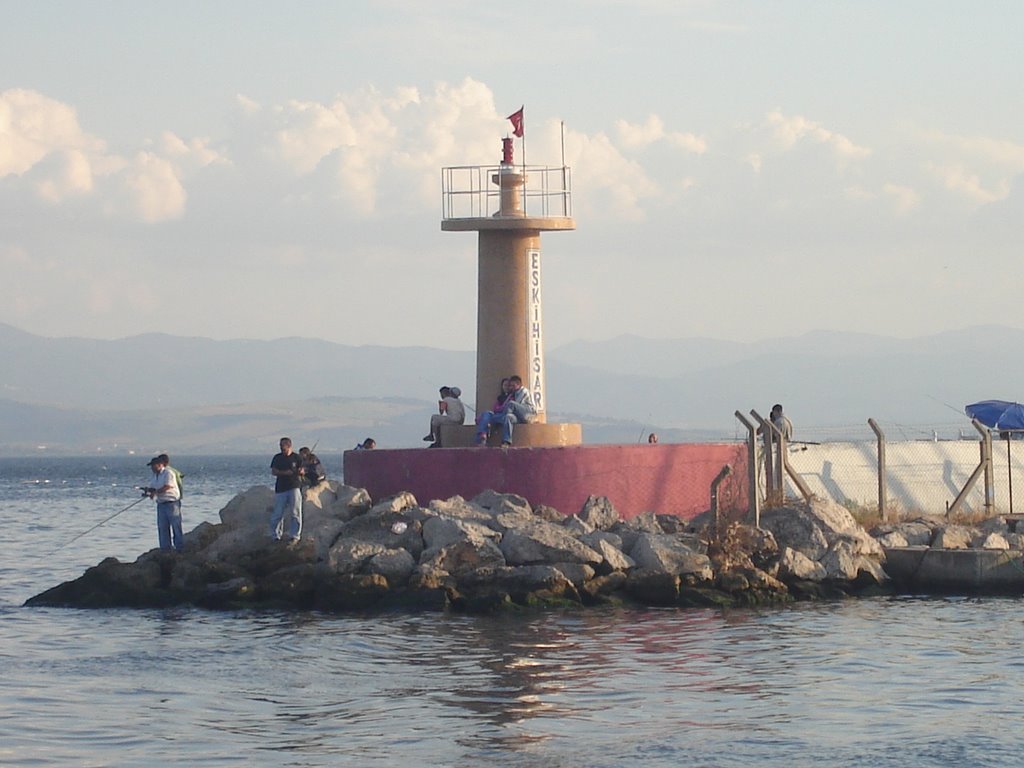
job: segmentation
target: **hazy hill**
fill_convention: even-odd
[[[206,405],[335,396],[433,398],[441,384],[459,384],[466,392],[475,373],[475,354],[423,348],[352,347],[314,339],[290,338],[267,341],[211,339],[148,334],[113,340],[39,337],[0,323],[0,355],[4,361],[0,382],[0,396],[20,402],[85,408],[120,409]]]
[[[8,452],[47,444],[71,451],[116,444],[144,449],[170,444],[206,451],[266,450],[280,433],[317,434],[331,450],[344,450],[371,432],[386,445],[418,445],[440,383],[459,384],[472,400],[475,353],[421,348],[353,347],[312,339],[216,340],[151,334],[110,341],[39,337],[0,323],[0,448]],[[773,402],[783,402],[803,439],[832,439],[844,432],[864,431],[868,416],[899,431],[893,436],[917,436],[939,427],[950,432],[970,428],[961,408],[967,403],[990,398],[1024,400],[1024,331],[994,325],[911,339],[825,332],[744,344],[703,339],[648,339],[626,336],[601,342],[575,342],[548,352],[547,390],[551,419],[581,421],[589,442],[634,441],[653,428],[669,439],[732,438],[741,430],[733,414],[755,408],[765,414]]]

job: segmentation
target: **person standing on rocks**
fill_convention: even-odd
[[[292,440],[284,436],[280,441],[280,452],[273,457],[271,464],[271,474],[276,478],[274,507],[270,520],[270,535],[273,540],[278,541],[296,542],[300,539],[302,526],[302,507],[301,486],[304,473],[301,456],[292,451]],[[289,532],[285,535],[285,519],[289,522]]]
[[[173,549],[180,552],[183,548],[183,538],[180,502],[181,498],[180,488],[174,472],[170,469],[169,459],[165,453],[147,462],[154,476],[149,487],[143,489],[144,493],[156,501],[158,540],[160,549],[167,550]]]

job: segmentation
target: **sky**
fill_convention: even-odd
[[[731,2],[668,0],[517,2],[198,2],[0,0],[5,45],[0,46],[0,321],[39,335],[117,338],[151,332],[222,339],[309,336],[351,345],[426,346],[466,351],[476,348],[476,234],[440,231],[442,167],[497,164],[511,113],[523,105],[526,163],[553,166],[571,166],[574,231],[542,235],[545,342],[548,348],[580,339],[701,337],[748,342],[824,329],[909,338],[990,323],[1023,328],[1024,99],[1023,3],[910,0]]]

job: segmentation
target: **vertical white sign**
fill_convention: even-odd
[[[544,364],[542,326],[541,287],[541,255],[539,250],[529,250],[527,254],[529,263],[528,277],[527,340],[530,364],[528,387],[538,414],[546,411],[546,402],[544,392]]]

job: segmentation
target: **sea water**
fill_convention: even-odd
[[[88,610],[21,607],[26,599],[111,556],[130,561],[156,543],[154,504],[147,500],[128,509],[149,477],[144,457],[92,457],[73,459],[0,459],[0,766],[634,766],[1008,766],[1024,764],[1024,604],[1020,599],[912,598],[855,599],[758,610],[586,609],[509,616],[470,616],[433,613],[329,615],[309,612],[168,610]],[[269,457],[171,457],[186,475],[185,528],[211,520],[235,493],[269,480]],[[325,457],[328,470],[338,474],[340,457]]]

